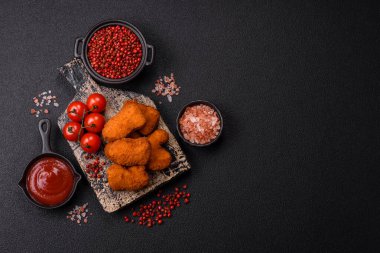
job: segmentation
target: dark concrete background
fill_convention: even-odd
[[[259,252],[375,252],[380,238],[379,177],[380,148],[379,129],[379,5],[364,1],[297,1],[164,1],[88,1],[1,1],[0,6],[0,99],[1,103],[0,204],[0,252]],[[176,211],[174,217],[162,226],[148,229],[123,223],[122,217],[128,210],[110,214],[103,212],[87,182],[82,181],[74,198],[66,207],[50,212],[36,208],[26,201],[17,184],[25,165],[40,152],[41,146],[37,125],[38,120],[29,114],[33,97],[42,91],[50,89],[59,96],[60,107],[52,110],[48,117],[55,122],[75,92],[58,73],[57,68],[73,58],[74,39],[86,33],[90,27],[103,19],[120,18],[135,24],[157,50],[156,59],[152,67],[145,70],[139,78],[124,88],[151,96],[156,102],[163,101],[159,107],[171,130],[175,132],[175,120],[178,110],[191,100],[206,99],[219,105],[225,120],[223,138],[212,147],[201,149],[180,143],[192,164],[192,171],[164,188],[169,189],[178,184],[187,183],[192,194],[191,204]],[[154,97],[150,92],[157,76],[174,72],[178,82],[182,87],[181,94],[170,103],[163,99]],[[81,227],[67,221],[64,214],[75,205],[86,203],[94,214],[87,225]],[[66,142],[55,124],[52,134],[52,148],[77,164]],[[150,195],[133,206],[150,200]]]

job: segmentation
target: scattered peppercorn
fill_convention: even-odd
[[[156,195],[158,199],[156,199],[147,204],[140,205],[138,212],[132,209],[132,213],[131,218],[127,215],[123,217],[124,221],[128,223],[134,223],[136,219],[138,225],[145,226],[150,228],[155,225],[159,225],[163,224],[163,218],[172,218],[173,210],[181,206],[181,199],[185,204],[189,203],[190,194],[183,189],[187,189],[187,185],[183,185],[181,191],[179,187],[175,188],[173,193],[164,194],[160,189]]]
[[[96,156],[96,157],[92,154],[85,154],[84,158],[87,160],[91,160],[90,161],[86,166],[86,170],[85,171],[90,178],[102,178],[104,175],[104,171],[105,161],[100,161],[99,156]]]

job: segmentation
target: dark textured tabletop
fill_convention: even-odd
[[[342,1],[166,1],[88,1],[1,1],[0,6],[0,111],[1,115],[0,190],[0,252],[377,252],[380,235],[379,174],[380,151],[379,104],[379,5],[364,2]],[[125,223],[121,217],[129,212],[129,208],[110,214],[103,211],[88,183],[82,180],[74,197],[65,207],[51,211],[39,209],[28,203],[17,185],[26,164],[42,150],[37,124],[39,118],[30,115],[34,96],[47,89],[58,96],[59,108],[53,107],[47,117],[55,122],[76,92],[58,73],[56,69],[72,59],[75,38],[84,35],[96,23],[109,18],[123,19],[136,25],[143,33],[147,41],[156,47],[155,63],[124,88],[153,97],[170,128],[174,133],[176,116],[180,108],[192,100],[205,99],[215,103],[222,112],[225,123],[222,139],[208,148],[193,148],[180,141],[193,169],[165,187],[164,191],[186,183],[192,195],[190,204],[175,211],[174,217],[161,226],[150,229]],[[156,77],[172,73],[182,87],[180,95],[173,98],[172,103],[151,93]],[[79,226],[66,220],[66,213],[75,206],[88,202],[93,215],[88,224]],[[54,123],[52,134],[52,148],[78,166],[67,143]],[[136,207],[153,199],[152,194],[131,206]]]

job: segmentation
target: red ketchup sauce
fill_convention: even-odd
[[[27,181],[26,183],[27,189],[32,199],[44,206],[55,206],[60,204],[67,200],[73,189],[74,181],[74,175],[71,168],[64,160],[53,157],[45,157],[36,161],[30,168],[27,177]]]

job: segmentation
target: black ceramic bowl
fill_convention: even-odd
[[[81,175],[77,173],[70,161],[61,155],[53,152],[50,147],[50,135],[51,125],[50,120],[46,119],[42,119],[39,123],[39,129],[42,139],[42,153],[29,162],[27,166],[25,167],[23,175],[21,179],[18,184],[24,193],[27,199],[32,203],[37,206],[41,208],[48,209],[54,209],[62,206],[66,204],[72,197],[76,189],[77,185],[81,178]],[[48,157],[52,157],[62,161],[68,165],[71,169],[73,173],[74,177],[74,184],[71,191],[70,195],[66,199],[66,200],[59,204],[54,206],[46,206],[41,204],[33,199],[30,195],[27,188],[27,177],[30,169],[33,164],[39,160]],[[46,123],[46,130],[43,129],[43,127]]]
[[[82,59],[85,67],[91,76],[94,80],[100,83],[106,84],[113,85],[123,84],[133,79],[142,71],[144,67],[152,64],[154,57],[154,47],[146,43],[145,39],[140,31],[136,27],[129,23],[125,21],[121,20],[108,20],[100,23],[94,26],[87,34],[84,38],[77,38],[75,43],[74,52],[74,56]],[[142,46],[142,58],[140,64],[132,74],[126,77],[118,79],[113,79],[107,78],[97,73],[92,67],[88,59],[88,48],[87,46],[94,33],[103,28],[109,26],[113,26],[117,25],[126,27],[136,34],[139,39]],[[81,50],[82,51],[78,52],[81,43]],[[150,57],[148,57],[148,51],[150,51]]]
[[[198,147],[205,147],[210,145],[214,143],[220,138],[223,128],[223,119],[220,111],[215,105],[210,102],[202,100],[196,100],[198,101],[193,101],[183,107],[178,114],[176,122],[178,134],[182,139],[185,142],[190,145]],[[202,144],[193,143],[185,139],[180,129],[179,122],[179,121],[186,109],[187,108],[191,106],[198,105],[201,104],[209,106],[215,110],[220,120],[220,129],[219,133],[216,137],[215,139],[208,143]]]

